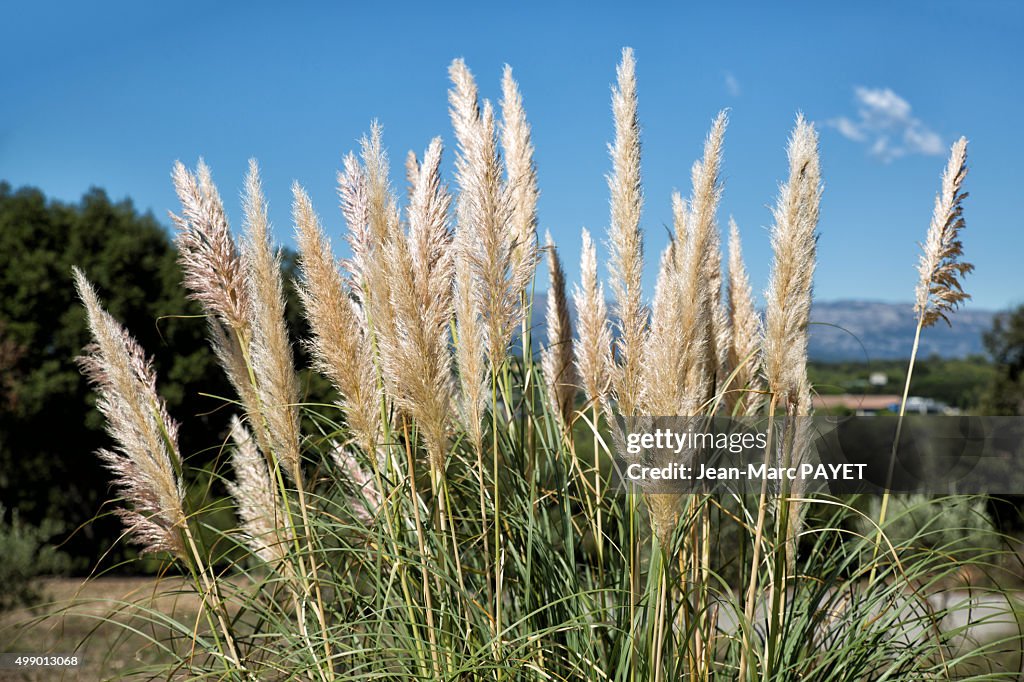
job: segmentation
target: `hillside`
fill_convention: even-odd
[[[811,317],[814,323],[810,331],[810,357],[819,361],[903,359],[909,356],[914,337],[915,321],[912,305],[861,301],[841,301],[827,302],[815,301]],[[924,332],[921,339],[920,356],[925,358],[935,355],[945,358],[959,358],[985,353],[981,335],[991,327],[994,312],[973,309],[969,306],[955,313],[951,328],[941,321]]]
[[[816,301],[813,306],[809,354],[812,360],[828,362],[902,359],[909,357],[914,334],[915,322],[912,305],[850,300],[846,301]],[[954,314],[952,328],[941,322],[922,333],[920,357],[925,358],[935,355],[945,358],[961,358],[985,353],[981,335],[991,327],[995,312],[968,307]],[[544,341],[544,314],[546,293],[538,292],[535,297],[533,321],[535,341]]]

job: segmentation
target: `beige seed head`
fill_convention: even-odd
[[[577,317],[577,339],[574,347],[575,363],[582,387],[588,402],[599,407],[607,413],[609,409],[608,399],[610,388],[612,368],[612,334],[609,322],[603,286],[598,280],[597,271],[596,249],[588,231],[583,228],[580,266],[581,280],[574,290],[573,296]]]
[[[396,405],[415,420],[423,437],[433,472],[443,473],[448,441],[449,409],[452,398],[451,367],[448,332],[452,309],[453,272],[448,214],[451,199],[440,179],[441,141],[435,138],[428,148],[413,184],[408,214],[408,233],[384,244],[382,248],[387,257],[380,261],[389,294],[386,313],[392,321],[389,334],[379,334],[377,339],[382,371],[388,390]]]
[[[457,240],[470,268],[471,291],[484,326],[488,360],[492,368],[497,368],[504,362],[512,335],[523,316],[521,297],[527,274],[532,277],[533,259],[526,263],[516,261],[517,247],[523,247],[512,227],[513,215],[518,211],[525,223],[533,224],[531,207],[515,203],[516,195],[502,178],[502,163],[498,149],[495,115],[490,102],[478,103],[475,81],[462,60],[455,60],[450,67],[452,86],[449,97],[452,121],[458,145],[456,160],[456,177],[460,192],[457,204]]]
[[[762,324],[753,302],[751,287],[742,256],[739,230],[734,220],[730,218],[728,298],[727,306],[730,329],[727,368],[733,376],[731,384],[726,387],[725,404],[729,414],[742,415],[752,414],[759,402],[756,392],[762,389],[759,373],[761,365]]]
[[[624,414],[632,414],[638,408],[643,388],[642,368],[648,313],[642,299],[641,280],[643,265],[643,243],[640,221],[643,199],[640,169],[640,129],[637,111],[635,64],[632,49],[625,48],[617,71],[618,85],[613,89],[612,103],[616,135],[610,149],[613,165],[612,173],[608,178],[611,212],[609,238],[612,253],[609,266],[619,328],[617,344],[619,362],[614,377],[619,410]]]
[[[807,344],[813,275],[816,259],[816,231],[822,189],[818,153],[818,138],[813,126],[799,115],[788,145],[789,175],[787,183],[781,187],[776,206],[773,210],[775,223],[772,229],[773,266],[766,298],[764,353],[765,373],[769,390],[784,404],[795,405],[806,379]]]
[[[112,473],[116,486],[129,507],[118,511],[133,543],[141,547],[143,554],[167,550],[180,559],[186,556],[181,533],[187,522],[183,507],[184,493],[179,472],[181,463],[177,440],[178,425],[167,413],[165,403],[156,391],[156,377],[151,363],[140,346],[117,321],[103,309],[95,291],[82,272],[75,267],[73,273],[78,294],[86,310],[90,330],[94,340],[79,360],[83,372],[98,393],[97,407],[106,419],[108,432],[117,445],[114,449],[101,449],[97,454]]]
[[[943,175],[940,194],[936,197],[933,215],[918,266],[919,280],[916,290],[915,311],[926,328],[941,319],[949,323],[948,314],[953,312],[965,300],[971,298],[963,291],[960,279],[973,270],[974,265],[960,260],[963,254],[962,243],[959,238],[959,232],[965,225],[962,202],[969,195],[961,189],[968,170],[966,164],[967,140],[962,137],[951,146],[950,157]]]
[[[272,250],[267,209],[255,161],[250,161],[250,168],[246,179],[243,205],[244,211],[245,240],[242,253],[248,297],[250,301],[249,320],[252,336],[249,352],[250,363],[259,402],[259,415],[248,415],[257,428],[265,430],[265,442],[269,445],[271,454],[283,463],[287,474],[298,480],[300,473],[299,392],[291,345],[287,332],[280,255]]]
[[[374,354],[356,303],[345,289],[344,281],[335,261],[330,242],[323,230],[307,193],[297,183],[293,187],[293,213],[297,243],[299,247],[299,273],[298,292],[313,334],[307,343],[316,368],[328,378],[340,394],[340,404],[359,446],[367,453],[376,453],[380,427],[380,396],[373,360]]]
[[[572,328],[569,313],[564,273],[551,235],[547,232],[545,242],[550,280],[546,309],[547,346],[541,352],[541,366],[545,379],[548,398],[551,408],[558,418],[563,429],[571,425],[576,393],[579,380],[574,362]]]
[[[231,234],[221,199],[212,181],[209,168],[200,160],[196,173],[189,172],[182,163],[176,161],[171,175],[182,206],[182,215],[169,214],[177,228],[176,242],[179,252],[179,259],[184,275],[184,285],[189,290],[191,298],[200,302],[208,314],[218,317],[230,328],[244,338],[248,332],[248,300],[241,259]]]
[[[225,484],[234,501],[246,544],[254,554],[267,563],[277,563],[285,557],[292,534],[286,528],[276,485],[273,480],[265,459],[260,453],[255,440],[239,418],[232,416],[230,434],[234,444],[231,460],[236,479]]]
[[[531,132],[517,83],[513,78],[511,66],[505,65],[502,83],[503,98],[501,102],[502,117],[501,138],[507,178],[507,191],[510,195],[511,209],[512,252],[510,266],[512,283],[510,288],[523,290],[534,274],[537,257],[537,205],[539,194],[535,164],[533,158],[534,148],[531,141]]]

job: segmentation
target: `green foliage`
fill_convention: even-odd
[[[20,606],[29,606],[40,601],[44,596],[38,580],[38,576],[59,574],[66,571],[70,564],[69,557],[48,543],[63,530],[61,525],[52,521],[46,521],[39,527],[24,522],[16,511],[10,513],[9,518],[4,506],[0,505],[0,587],[0,612]]]
[[[910,395],[932,398],[958,408],[969,411],[978,409],[981,404],[985,390],[995,375],[995,368],[984,358],[977,355],[961,359],[949,359],[934,357],[918,361],[915,366]],[[808,364],[808,376],[819,394],[840,394],[847,393],[861,395],[901,394],[906,377],[908,363],[904,360],[887,361],[826,363],[822,362],[812,362]],[[868,380],[870,375],[877,372],[887,375],[887,383],[882,386],[872,386]]]
[[[995,371],[984,398],[984,406],[987,414],[998,415],[1024,415],[1024,306],[1020,306],[1015,309],[997,316],[994,321],[992,329],[984,335],[984,343],[993,360]]]
[[[121,532],[120,523],[103,508],[110,479],[92,452],[108,443],[99,413],[74,360],[89,340],[83,311],[72,294],[71,265],[79,265],[97,286],[109,311],[128,326],[154,359],[160,390],[173,414],[182,422],[181,450],[198,468],[215,467],[220,448],[210,447],[224,436],[228,414],[223,401],[233,393],[207,344],[206,323],[198,306],[185,299],[175,247],[166,229],[149,214],[141,215],[128,200],[113,203],[101,189],[91,189],[77,205],[51,201],[35,188],[14,189],[0,181],[0,500],[33,524],[59,520],[69,531],[76,530],[65,545],[78,570],[92,566],[101,555],[114,562],[133,552],[119,547],[107,554]],[[309,336],[294,288],[295,254],[286,250],[282,255],[288,320],[293,339]],[[305,401],[332,403],[330,385],[322,376],[304,369],[300,374]],[[226,494],[219,482],[198,484],[208,497],[203,503],[213,505]],[[310,365],[301,345],[295,344],[297,367]],[[229,515],[213,514],[211,523],[227,523]],[[148,561],[136,566],[144,570],[156,564]]]
[[[895,495],[890,498],[890,513],[884,529],[888,541],[896,547],[906,550],[930,549],[962,560],[990,554],[1000,545],[984,498],[964,495],[935,498],[929,495],[910,495]],[[868,506],[868,518],[879,519],[881,499],[873,496]],[[858,530],[867,536],[874,531],[874,526],[866,517],[858,517]]]
[[[93,188],[76,205],[49,201],[36,189],[15,190],[0,182],[0,363],[7,363],[0,399],[0,499],[32,524],[59,519],[70,531],[97,515],[108,490],[109,477],[91,453],[106,443],[101,419],[73,360],[89,340],[82,309],[71,294],[71,264],[79,264],[98,285],[113,314],[127,322],[154,357],[162,392],[172,409],[189,417],[181,438],[186,452],[212,441],[211,435],[222,428],[223,416],[208,414],[219,402],[197,396],[200,391],[228,396],[228,388],[206,344],[204,321],[190,318],[199,312],[182,294],[176,256],[168,234],[151,215],[140,215],[129,201],[112,203],[103,191]],[[115,519],[105,517],[79,528],[67,545],[70,553],[85,558],[80,567],[93,563],[121,532]]]

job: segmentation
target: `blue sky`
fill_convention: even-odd
[[[606,145],[612,135],[609,88],[623,45],[636,49],[644,149],[648,285],[671,218],[670,191],[689,192],[689,170],[716,111],[729,107],[721,224],[732,214],[741,228],[754,287],[764,289],[770,265],[769,206],[786,171],[784,145],[797,110],[819,126],[825,183],[815,294],[822,299],[911,300],[919,240],[923,240],[948,145],[961,134],[971,141],[964,246],[977,271],[965,282],[976,308],[998,308],[1024,302],[1024,172],[1020,124],[1024,102],[1024,5],[1007,1],[949,2],[941,1],[893,3],[704,3],[699,8],[673,4],[521,3],[500,10],[493,3],[361,3],[20,3],[6,8],[0,27],[0,177],[17,186],[31,184],[60,199],[75,200],[93,184],[165,219],[176,204],[169,177],[172,161],[206,158],[234,217],[248,157],[260,160],[278,238],[291,245],[289,184],[296,179],[309,189],[328,228],[339,238],[343,228],[333,184],[341,157],[378,118],[397,170],[408,148],[421,151],[435,134],[444,137],[450,172],[452,141],[446,102],[446,65],[461,55],[476,75],[483,95],[498,100],[502,64],[513,65],[533,127],[541,189],[540,224],[552,231],[574,280],[581,225],[603,238],[608,222]]]

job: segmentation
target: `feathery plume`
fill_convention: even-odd
[[[414,418],[423,437],[433,471],[443,473],[448,441],[448,416],[452,393],[448,328],[452,310],[452,292],[453,281],[448,214],[451,198],[442,184],[440,175],[441,141],[436,137],[427,149],[414,182],[408,213],[408,233],[384,244],[381,268],[390,296],[387,302],[387,315],[391,322],[388,333],[377,336],[382,371],[388,390],[396,405]]]
[[[406,157],[405,168],[407,187],[407,196],[411,199],[414,189],[413,185],[419,174],[420,168],[419,161],[414,151],[409,150]]]
[[[457,342],[455,346],[460,388],[459,395],[459,411],[462,422],[472,440],[475,451],[480,454],[482,446],[482,420],[486,395],[485,384],[486,380],[488,339],[482,320],[483,307],[476,267],[474,227],[471,221],[491,196],[477,188],[476,193],[469,190],[474,163],[468,156],[479,146],[474,142],[479,126],[480,112],[477,87],[474,79],[462,60],[455,60],[449,68],[449,74],[454,86],[449,90],[450,114],[457,138],[465,141],[465,152],[456,157],[456,169],[462,168],[466,177],[465,184],[460,181],[460,193],[456,209],[458,229],[455,234],[455,310]]]
[[[265,429],[265,440],[272,454],[286,465],[286,472],[297,480],[300,475],[299,392],[292,351],[285,320],[285,306],[281,272],[280,253],[274,253],[271,246],[266,202],[263,195],[257,163],[251,159],[246,181],[243,205],[246,237],[243,248],[243,262],[245,266],[245,281],[250,302],[249,321],[252,336],[249,355],[260,407],[259,428]]]
[[[490,102],[485,101],[483,107],[478,106],[476,82],[462,60],[455,60],[449,69],[452,85],[449,96],[451,117],[457,140],[456,175],[460,191],[457,206],[457,239],[471,269],[472,295],[484,325],[488,360],[493,370],[504,362],[511,337],[523,314],[520,295],[533,271],[532,258],[528,267],[514,261],[515,236],[510,228],[513,215],[512,194],[502,180],[502,165],[497,146],[495,117]]]
[[[200,159],[195,173],[190,172],[179,161],[173,166],[172,177],[182,208],[182,215],[169,214],[177,229],[175,240],[179,253],[178,259],[183,271],[183,284],[189,291],[190,298],[199,302],[207,314],[210,343],[225,373],[249,415],[258,415],[259,399],[251,380],[246,357],[251,339],[250,313],[251,303],[245,280],[245,269],[236,244],[232,236],[221,199],[213,182],[209,167]],[[264,449],[270,448],[261,430],[258,435]]]
[[[487,352],[486,333],[479,312],[475,295],[476,285],[468,246],[464,243],[467,238],[464,232],[456,232],[455,251],[455,290],[454,294],[456,338],[455,351],[459,382],[459,393],[458,410],[462,424],[471,437],[475,449],[478,453],[482,446],[482,422],[486,397]]]
[[[683,318],[676,257],[677,242],[673,241],[662,252],[651,313],[650,325],[646,340],[643,370],[642,410],[652,415],[671,415],[682,414],[683,390],[685,383],[682,374],[684,349],[678,340]]]
[[[573,296],[577,317],[577,338],[574,348],[575,364],[585,396],[591,404],[598,406],[607,413],[609,409],[608,400],[612,368],[612,333],[609,323],[603,285],[598,281],[597,270],[596,249],[589,232],[583,228],[580,266],[581,282],[575,286]]]
[[[242,264],[228,224],[221,199],[212,181],[210,169],[200,160],[195,174],[189,172],[181,162],[176,162],[171,175],[183,209],[181,216],[171,213],[170,217],[178,229],[176,243],[184,276],[183,283],[190,292],[190,298],[199,302],[209,314],[217,317],[229,327],[244,337],[248,327],[248,299]]]
[[[361,307],[365,305],[364,285],[370,270],[370,259],[375,244],[370,231],[369,203],[366,173],[355,154],[350,152],[343,158],[343,169],[337,173],[338,191],[342,213],[346,223],[347,233],[346,239],[352,251],[352,258],[342,262],[348,275],[348,283],[353,294]]]
[[[663,256],[647,345],[645,407],[650,414],[696,417],[714,395],[715,379],[720,365],[716,343],[721,337],[724,324],[720,314],[721,260],[716,214],[722,190],[720,176],[722,148],[727,119],[723,111],[716,118],[705,142],[703,156],[692,168],[692,196],[687,204],[677,196],[673,197],[673,213],[678,243],[671,245]],[[680,495],[672,493],[654,493],[645,496],[650,512],[654,534],[664,546],[669,542],[678,520]]]
[[[643,242],[639,223],[643,200],[640,170],[640,129],[638,119],[634,56],[631,48],[625,48],[617,72],[618,86],[613,88],[612,101],[616,138],[610,148],[614,168],[607,180],[611,196],[611,214],[609,236],[612,253],[610,261],[611,281],[620,333],[616,343],[620,360],[614,378],[619,410],[624,414],[632,414],[638,408],[643,385],[642,368],[648,312],[642,300],[641,281],[643,262]]]
[[[806,382],[807,337],[816,249],[816,231],[822,189],[818,153],[818,138],[812,124],[807,123],[801,114],[788,143],[789,179],[781,188],[773,213],[775,222],[772,231],[774,259],[766,300],[764,351],[765,373],[769,389],[780,401],[792,407],[796,405],[802,388]]]
[[[113,475],[116,486],[131,508],[118,510],[133,543],[141,547],[143,554],[167,550],[179,558],[186,558],[182,534],[187,522],[183,508],[184,495],[180,474],[181,461],[177,440],[178,426],[167,413],[165,403],[156,391],[156,377],[151,363],[140,346],[116,320],[103,309],[93,288],[79,268],[73,268],[76,290],[87,312],[89,327],[94,340],[77,362],[98,393],[97,407],[106,419],[108,432],[117,444],[113,450],[101,449],[97,454]]]
[[[350,498],[352,502],[351,510],[357,519],[367,526],[371,526],[383,501],[383,497],[377,486],[373,476],[362,467],[351,450],[344,448],[341,444],[332,442],[331,458],[336,467],[347,476],[344,476],[356,493],[356,497]]]
[[[961,261],[963,249],[958,233],[965,225],[962,202],[969,195],[961,189],[968,170],[966,164],[967,140],[962,137],[951,146],[950,157],[942,177],[941,193],[936,197],[933,215],[918,266],[920,278],[916,290],[915,312],[922,321],[922,327],[931,326],[940,319],[950,324],[947,314],[951,313],[965,300],[971,297],[963,291],[960,279],[975,268],[972,264]]]
[[[531,141],[531,132],[517,83],[512,76],[512,68],[506,64],[503,74],[502,86],[503,98],[501,102],[502,117],[501,138],[507,178],[507,190],[510,194],[511,208],[512,249],[511,258],[512,287],[518,286],[520,290],[526,286],[534,272],[537,258],[537,204],[539,193],[535,166],[533,158],[534,148]]]
[[[307,193],[296,182],[293,186],[293,215],[299,252],[300,276],[297,289],[312,331],[312,338],[307,342],[315,367],[328,378],[340,394],[340,405],[360,447],[369,455],[376,452],[378,435],[380,431],[380,396],[373,361],[373,350],[355,301],[346,293],[343,279],[334,259],[330,242],[323,230]]]
[[[547,299],[546,318],[547,347],[541,351],[541,368],[547,384],[548,399],[563,428],[567,428],[571,423],[577,388],[579,381],[573,359],[572,327],[569,314],[564,273],[552,238],[549,231],[545,239],[550,281]]]
[[[719,342],[723,340],[725,323],[720,309],[721,273],[721,251],[716,215],[722,192],[720,177],[723,140],[728,120],[724,110],[715,119],[705,142],[703,156],[692,168],[692,196],[688,204],[686,243],[682,250],[682,266],[679,270],[683,313],[680,343],[684,349],[684,379],[686,386],[687,404],[682,405],[684,415],[691,416],[713,396],[720,362]]]
[[[391,189],[389,178],[389,160],[383,145],[383,127],[375,120],[371,127],[370,135],[361,139],[361,154],[366,180],[367,213],[369,221],[369,229],[375,244],[379,245],[397,237],[399,230],[399,220],[397,204]]]
[[[382,142],[382,128],[375,122],[368,137],[361,140],[362,177],[366,203],[365,208],[366,228],[356,227],[351,239],[354,254],[360,249],[356,258],[363,270],[353,272],[353,276],[359,280],[357,287],[364,314],[378,339],[394,333],[393,320],[388,311],[388,302],[390,297],[389,282],[384,273],[387,259],[391,257],[387,251],[388,245],[397,242],[401,237],[400,216],[397,200],[392,191],[389,180],[389,161]],[[353,207],[352,213],[358,212],[358,207]]]
[[[703,159],[693,165],[693,194],[688,204],[676,192],[672,199],[676,238],[662,256],[649,332],[645,349],[643,403],[649,414],[695,416],[713,395],[719,363],[716,343],[724,334],[724,316],[719,314],[720,266],[720,243],[715,215],[721,194],[720,172],[722,143],[727,120],[723,111],[715,120],[705,143]]]
[[[231,462],[235,475],[235,481],[227,481],[226,486],[235,503],[246,544],[255,555],[265,562],[273,564],[282,560],[286,553],[290,534],[284,526],[277,489],[267,465],[267,461],[260,453],[255,440],[237,416],[232,416],[230,432],[234,445]]]
[[[678,191],[672,191],[671,199],[673,218],[673,229],[674,255],[679,265],[681,264],[687,239],[688,220],[689,221],[687,204]]]
[[[762,330],[760,318],[753,303],[751,287],[742,256],[739,230],[734,220],[730,218],[729,256],[728,265],[728,299],[727,306],[730,329],[727,368],[733,376],[732,383],[725,395],[725,403],[729,414],[748,415],[757,407],[757,397],[753,392],[761,390],[759,375],[761,362],[760,351]]]

